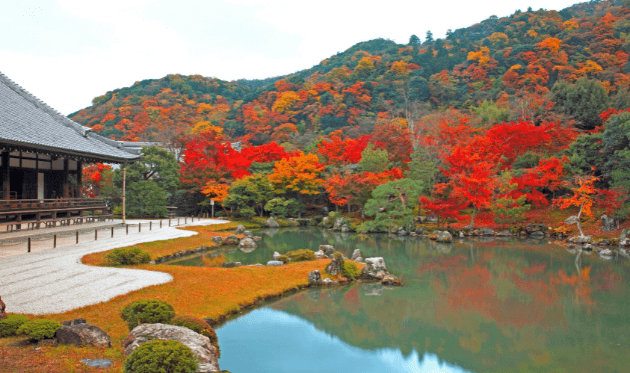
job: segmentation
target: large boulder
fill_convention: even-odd
[[[382,280],[386,276],[390,274],[387,269],[383,257],[374,257],[372,258],[366,258],[365,261],[366,265],[362,268],[360,278],[367,280]]]
[[[272,256],[272,259],[275,261],[279,260],[279,259],[281,255],[279,252],[275,251],[274,252]]]
[[[108,334],[98,327],[93,325],[87,324],[84,319],[76,319],[74,320],[67,321],[60,323],[64,326],[57,330],[55,336],[60,344],[79,345],[89,345],[97,347],[111,347],[111,339]]]
[[[344,218],[336,218],[334,223],[333,228],[335,230],[341,230],[342,226],[344,222]]]
[[[320,249],[321,250],[316,251],[315,254],[316,259],[321,259],[328,258],[328,257],[324,252],[324,251]]]
[[[6,305],[2,300],[0,296],[0,320],[8,318],[5,311],[6,309]]]
[[[239,244],[240,240],[238,239],[236,235],[230,235],[224,240],[225,244],[232,245],[234,245]]]
[[[175,340],[189,347],[197,358],[199,362],[199,370],[196,372],[216,372],[220,371],[218,360],[217,351],[208,338],[197,333],[185,327],[161,324],[142,324],[133,329],[122,344],[126,356],[130,354],[138,347],[148,341],[157,339],[164,340]]]
[[[531,235],[536,232],[541,232],[543,237],[548,228],[546,225],[542,224],[528,224],[525,229],[528,235]],[[538,236],[540,236],[539,233]]]
[[[319,248],[319,250],[323,250],[326,255],[330,257],[331,256],[334,254],[335,250],[333,246],[331,245],[320,245]]]
[[[449,243],[453,241],[453,238],[450,232],[446,231],[436,231],[435,234],[437,243],[438,242],[444,242]],[[367,258],[366,261],[367,263]]]
[[[277,221],[272,217],[271,217],[265,221],[265,225],[268,227],[273,228],[277,228],[281,226],[277,223]]]
[[[360,249],[355,249],[353,252],[351,259],[352,261],[356,260],[356,259],[361,257],[361,254]]]
[[[574,216],[571,216],[566,219],[565,219],[564,223],[568,225],[574,225],[578,223],[579,222],[579,218],[577,216],[573,215]]]
[[[246,228],[242,225],[238,225],[235,231],[235,234],[243,234],[246,230]]]
[[[241,239],[239,243],[239,247],[257,248],[257,245],[254,240],[250,237],[246,237],[242,239]]]
[[[582,244],[591,243],[592,241],[592,237],[590,236],[576,236],[569,238],[568,242],[570,243],[577,244]]]
[[[331,275],[337,275],[342,273],[343,271],[343,267],[344,261],[343,256],[339,253],[335,253],[331,261],[327,267],[326,267],[325,271]]]
[[[618,229],[618,224],[617,220],[613,218],[606,215],[602,215],[600,219],[602,220],[602,224],[601,231],[607,232],[608,231],[613,231],[617,229]]]
[[[215,244],[220,245],[222,244],[224,240],[223,239],[221,236],[213,236],[211,239]]]
[[[308,278],[309,285],[312,286],[320,285],[322,281],[321,272],[320,274],[319,270],[314,270],[309,273],[307,278]]]
[[[619,240],[621,241],[622,240],[630,239],[630,229],[625,229],[621,232]]]

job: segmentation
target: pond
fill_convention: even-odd
[[[251,253],[229,250],[223,253],[225,260],[247,263],[265,263],[275,251],[284,252],[299,248],[317,249],[320,244],[331,244],[348,256],[358,247],[365,257],[382,256],[391,272],[406,281],[405,287],[391,288],[372,283],[354,284],[342,287],[309,289],[265,304],[246,314],[216,327],[222,351],[220,366],[234,372],[523,372],[630,372],[630,284],[630,260],[622,256],[606,261],[597,255],[570,251],[542,240],[493,239],[459,240],[451,244],[440,244],[422,239],[381,235],[360,236],[310,228],[263,231],[259,247]]]

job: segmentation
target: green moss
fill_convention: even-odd
[[[191,349],[179,342],[171,340],[155,340],[144,343],[131,353],[125,361],[124,366],[124,373],[190,373],[195,372],[198,368],[198,362]]]
[[[53,320],[43,319],[37,319],[35,320],[29,321],[21,325],[17,330],[16,334],[20,335],[24,335],[28,336],[32,340],[37,341],[45,339],[49,339],[54,337],[57,330],[63,326],[58,322]]]
[[[8,315],[6,319],[0,321],[0,338],[8,337],[16,335],[16,333],[20,326],[29,321],[28,317],[21,315]]]
[[[350,261],[343,261],[342,273],[344,277],[353,280],[358,277],[359,273],[358,267],[357,266],[354,262]]]
[[[173,307],[168,303],[158,300],[141,300],[133,302],[125,307],[121,312],[121,318],[127,323],[129,330],[131,330],[141,324],[161,323],[166,324],[170,323],[175,315]]]

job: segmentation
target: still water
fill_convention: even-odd
[[[348,256],[358,247],[364,257],[383,256],[390,271],[404,280],[407,286],[399,288],[383,287],[379,284],[354,284],[340,288],[309,289],[266,304],[246,314],[216,327],[222,351],[220,366],[233,372],[504,372],[630,372],[630,307],[629,292],[630,260],[624,257],[605,260],[594,254],[571,252],[542,240],[527,241],[512,239],[463,240],[450,244],[438,244],[427,240],[376,235],[365,236],[335,233],[316,229],[285,229],[260,232],[264,237],[255,251],[247,253],[232,249],[224,252],[221,260],[249,263],[267,262],[274,251],[284,252],[299,248],[317,249],[320,244],[331,244]]]

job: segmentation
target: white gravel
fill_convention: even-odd
[[[192,236],[198,233],[170,227],[165,228],[106,239],[75,244],[0,259],[0,295],[7,306],[6,311],[11,313],[34,314],[58,313],[106,301],[114,297],[149,286],[169,282],[173,279],[169,274],[152,271],[85,266],[79,262],[84,255],[140,243]],[[201,220],[186,225],[205,225],[227,223],[221,220]]]

